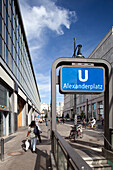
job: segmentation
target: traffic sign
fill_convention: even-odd
[[[72,92],[79,93],[99,93],[104,92],[105,88],[105,69],[103,67],[81,66],[71,66],[67,65],[69,66],[61,66],[60,71],[60,89],[61,93],[74,93]]]

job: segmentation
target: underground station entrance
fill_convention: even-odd
[[[104,144],[103,151],[102,151],[104,156],[112,157],[113,160],[113,81],[112,68],[109,62],[105,61],[107,60],[100,59],[78,58],[63,57],[55,60],[52,66],[51,77],[51,129],[52,151],[53,155],[56,165],[57,169],[60,169],[61,160],[62,158],[65,169],[69,170],[74,169],[92,169],[74,150],[60,135],[57,130],[56,121],[56,85],[59,85],[59,92],[62,94],[97,94],[104,93]],[[59,69],[59,75],[56,74],[58,67]]]

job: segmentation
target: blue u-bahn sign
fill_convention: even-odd
[[[61,66],[60,71],[60,89],[61,93],[74,93],[72,92],[79,93],[101,93],[105,91],[105,69],[103,67],[99,67],[83,66]]]

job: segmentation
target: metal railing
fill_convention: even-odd
[[[80,156],[67,142],[63,139],[57,131],[52,131],[52,150],[53,154],[56,164],[57,170],[62,170],[60,169],[67,170],[90,170],[92,169]]]
[[[4,159],[4,138],[1,138],[0,141],[0,157],[3,162]]]
[[[102,135],[104,139],[105,139],[109,146],[110,146],[111,150],[113,150],[113,147],[110,143],[105,136],[105,135],[100,133],[100,135]]]

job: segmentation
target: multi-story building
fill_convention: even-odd
[[[41,106],[41,111],[44,110],[45,110],[49,111],[50,109],[50,105],[45,103],[42,103]]]
[[[59,105],[56,106],[56,111],[57,113],[56,112],[57,116],[62,117],[64,112],[64,102],[59,102]]]
[[[40,117],[46,118],[45,117],[47,113],[47,117],[50,110],[50,105],[45,103],[44,103],[42,104],[41,105],[41,113]]]
[[[69,115],[70,116],[68,117],[73,118],[74,110],[74,106],[75,108],[74,103],[74,95],[70,94],[65,94],[64,97],[64,115],[65,117],[68,113]]]
[[[87,118],[94,117],[98,120],[99,120],[101,115],[102,115],[104,119],[104,93],[103,93],[99,95],[76,95],[76,112],[79,116],[83,110]],[[111,63],[111,64],[113,68],[113,26],[110,30],[97,46],[89,56],[89,58],[99,58],[104,59]],[[72,115],[74,111],[74,95],[65,95],[64,100],[64,114],[66,111]],[[71,107],[70,105],[72,96],[73,96],[73,106]]]
[[[104,119],[104,93],[103,93],[99,95],[77,95],[77,110],[78,114],[80,114],[82,110],[83,110],[86,116],[86,117],[90,118],[88,117],[95,117],[99,121],[101,114]],[[97,46],[89,56],[89,58],[99,58],[107,60],[112,66],[113,68],[113,26],[106,35]]]
[[[19,7],[18,0],[0,0],[0,136],[6,136],[10,134],[15,132],[18,128],[18,127],[25,126],[29,124],[30,124],[31,120],[34,120],[35,114],[40,113],[40,97],[37,84],[36,81],[32,63],[28,45],[24,29],[21,15]]]

